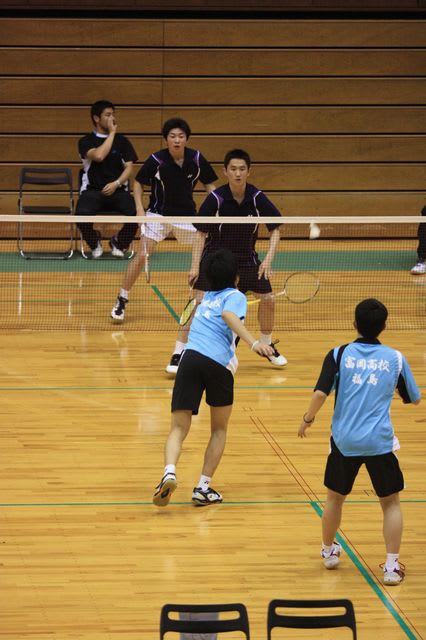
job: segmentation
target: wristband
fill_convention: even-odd
[[[252,352],[253,351],[255,346],[260,343],[260,340],[255,340],[252,345],[251,348]]]
[[[116,181],[116,182],[119,188],[121,188],[122,184],[118,178]]]
[[[307,424],[312,424],[315,420],[315,416],[310,420],[306,420],[305,415],[306,417],[306,412],[303,417],[303,422],[305,422]]]

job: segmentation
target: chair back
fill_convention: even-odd
[[[192,634],[217,634],[225,632],[240,631],[245,634],[245,639],[250,640],[248,617],[246,607],[242,604],[233,604],[181,605],[171,604],[167,604],[162,607],[160,619],[160,639],[162,640],[167,632],[172,632]],[[171,613],[179,614],[184,613],[203,614],[207,613],[218,614],[210,619],[200,619],[184,620],[170,617]],[[237,614],[231,618],[225,619],[220,619],[219,616],[223,612],[232,612]]]
[[[273,628],[278,627],[309,629],[319,629],[337,627],[349,627],[352,631],[353,640],[357,639],[355,616],[354,609],[351,601],[346,599],[312,600],[290,600],[276,599],[271,601],[268,608],[267,629],[267,639],[271,640],[271,633]],[[282,609],[285,608],[317,609],[338,608],[344,608],[344,613],[325,615],[297,615],[285,613],[278,613],[276,609]]]

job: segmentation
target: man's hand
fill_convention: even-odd
[[[107,118],[107,125],[109,133],[116,133],[117,129],[117,126],[114,115],[112,115]]]
[[[118,184],[116,180],[105,185],[103,189],[102,188],[102,193],[108,196],[110,196],[114,194],[118,187]]]

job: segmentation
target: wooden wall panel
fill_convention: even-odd
[[[250,47],[255,46],[288,47],[426,47],[426,23],[425,19],[411,20],[359,20],[355,19],[341,20],[329,19],[325,20],[247,19],[237,21],[230,19],[178,19],[153,20],[145,19],[106,19],[98,16],[95,21],[82,18],[45,18],[36,20],[27,18],[4,18],[0,20],[0,41],[2,45],[53,46],[72,46],[143,47],[156,46],[177,47]]]
[[[343,192],[322,192],[302,191],[294,192],[290,191],[283,193],[265,191],[284,216],[399,216],[404,215],[415,216],[420,215],[426,201],[426,186],[423,191],[413,192],[408,191],[401,193],[396,191],[376,192],[349,191]],[[17,196],[15,191],[0,191],[0,215],[17,214]],[[33,201],[35,205],[46,203],[46,197],[42,194],[33,194]],[[199,206],[207,194],[203,190],[197,190],[194,198]]]
[[[205,136],[193,135],[190,140],[190,146],[200,150],[210,161],[221,162],[226,152],[234,148],[243,148],[249,152],[253,162],[274,162],[278,164],[300,162],[422,162],[425,158],[426,134],[413,136],[321,136],[315,135],[269,136],[237,135]],[[21,162],[24,149],[27,162],[45,162],[65,164],[76,162],[77,156],[77,147],[78,137],[73,135],[53,136],[32,135],[28,136],[0,135],[3,162]],[[134,135],[129,136],[141,162],[150,154],[164,146],[164,141],[160,136]]]
[[[163,120],[179,115],[189,122],[194,133],[215,134],[361,134],[423,134],[426,130],[426,106],[350,106],[335,106],[305,107],[301,106],[235,107],[226,106],[218,107],[160,107],[121,106],[119,101],[116,112],[119,129],[129,135],[160,133]],[[16,105],[12,106],[0,106],[0,134],[13,132],[50,134],[63,133],[82,135],[90,130],[90,106],[28,106]]]
[[[331,164],[294,163],[289,165],[267,164],[259,164],[253,167],[250,180],[257,186],[265,190],[311,190],[315,191],[342,190],[378,190],[382,191],[411,190],[425,190],[426,180],[426,163],[394,164],[361,164],[341,163]],[[20,163],[9,164],[4,162],[0,174],[0,190],[9,190],[18,189],[20,168],[26,164]],[[78,173],[81,164],[70,165],[73,171],[74,184],[77,184]],[[223,164],[212,164],[219,176]]]
[[[26,104],[89,105],[107,93],[110,100],[118,104],[153,105],[208,105],[212,107],[216,105],[328,105],[332,104],[373,105],[426,105],[426,84],[422,78],[362,78],[312,78],[291,79],[287,78],[236,78],[230,81],[225,78],[187,78],[122,79],[116,79],[111,83],[99,78],[48,78],[28,77],[16,78],[2,77],[0,81],[0,104]]]
[[[426,50],[400,49],[341,49],[319,50],[313,55],[311,49],[216,49],[207,48],[183,49],[142,49],[130,48],[122,49],[100,48],[27,48],[1,47],[0,52],[0,74],[17,75],[27,75],[29,57],[37,71],[37,75],[79,76],[83,75],[117,77],[135,76],[140,77],[157,75],[178,76],[283,76],[287,77],[296,76],[355,76],[359,77],[382,76],[424,76],[426,72]]]

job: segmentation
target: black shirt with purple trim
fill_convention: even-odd
[[[198,215],[207,217],[220,216],[230,216],[259,218],[264,217],[281,217],[280,212],[264,193],[253,185],[247,183],[243,202],[240,204],[234,199],[229,184],[222,186],[210,193],[200,207]],[[258,235],[259,219],[253,224],[221,224],[215,225],[198,223],[194,224],[197,230],[207,233],[203,256],[219,249],[226,248],[232,251],[238,258],[240,266],[249,266],[253,264],[258,264],[255,246]],[[279,227],[281,223],[266,225],[270,232]]]
[[[168,149],[163,149],[150,155],[145,161],[135,178],[140,184],[150,186],[151,190],[149,205],[149,211],[167,216],[182,215],[195,215],[196,207],[193,197],[193,192],[198,180],[205,185],[215,182],[217,176],[210,164],[199,151],[185,147],[184,154],[184,160],[182,166],[178,165],[171,155]]]

